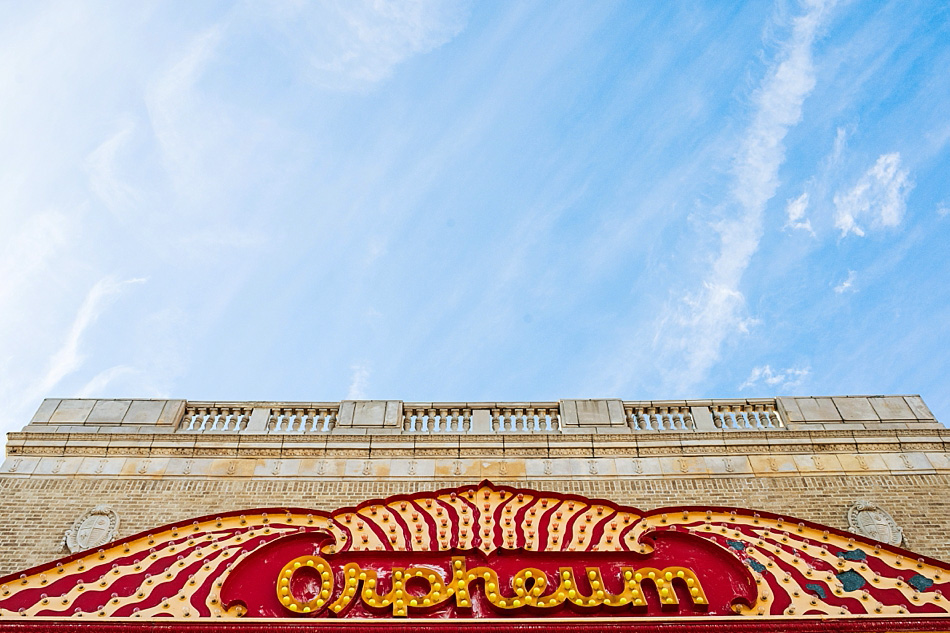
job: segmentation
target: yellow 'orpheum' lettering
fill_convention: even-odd
[[[674,588],[674,582],[682,583],[694,605],[706,605],[707,598],[696,574],[688,568],[673,566],[662,569],[622,567],[623,590],[615,594],[607,590],[599,568],[589,567],[585,570],[589,593],[585,593],[578,584],[572,568],[563,567],[558,570],[558,586],[550,592],[547,574],[536,568],[526,568],[515,574],[503,591],[496,572],[488,567],[466,568],[465,557],[453,557],[451,563],[451,579],[447,581],[440,571],[422,567],[398,568],[391,569],[389,591],[381,595],[378,591],[378,579],[376,571],[363,569],[356,563],[348,563],[343,566],[344,587],[333,602],[328,602],[334,587],[333,574],[328,563],[318,556],[304,556],[290,561],[280,572],[277,583],[277,597],[286,609],[299,613],[315,613],[326,606],[335,613],[341,613],[359,595],[364,604],[373,609],[390,609],[394,617],[407,617],[409,609],[427,609],[440,605],[454,595],[456,606],[463,609],[472,607],[471,583],[481,581],[486,599],[496,608],[510,610],[525,607],[554,608],[567,602],[581,607],[624,606],[645,607],[647,603],[643,594],[644,583],[654,587],[663,605],[678,605],[679,601]],[[319,592],[306,602],[294,595],[291,583],[294,576],[303,567],[312,568],[320,579]],[[414,579],[428,588],[423,595],[417,595],[407,590],[407,584]]]

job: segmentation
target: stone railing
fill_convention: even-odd
[[[472,410],[469,406],[444,403],[411,404],[406,402],[403,406],[402,422],[401,427],[403,433],[465,433],[470,431],[472,420]]]
[[[716,428],[724,430],[777,430],[787,428],[779,414],[774,400],[767,401],[712,404],[710,410]]]
[[[696,430],[695,422],[691,412],[691,408],[684,403],[680,404],[672,404],[664,406],[655,406],[649,403],[644,404],[629,402],[624,402],[624,408],[625,416],[629,426],[635,432],[665,431],[682,432],[691,432]]]
[[[359,435],[491,435],[522,436],[526,435],[617,434],[649,435],[664,434],[783,432],[790,430],[833,430],[941,428],[919,396],[844,396],[822,397],[656,401],[624,401],[617,399],[567,399],[556,402],[405,403],[401,401],[287,402],[209,402],[174,400],[45,400],[24,431],[74,433],[124,432],[262,436]]]
[[[558,402],[550,403],[531,403],[506,405],[502,403],[490,410],[492,431],[504,433],[555,433],[560,432],[560,408]]]
[[[294,433],[298,434],[319,433],[327,433],[333,430],[339,410],[339,405],[335,403],[323,403],[306,405],[294,404],[276,405],[271,408],[267,429],[271,433]]]
[[[331,432],[335,424],[339,410],[339,403],[239,403],[187,402],[181,419],[175,431],[183,433],[252,433],[297,434],[326,433]]]
[[[250,405],[237,404],[231,405],[212,403],[188,403],[177,429],[182,432],[206,433],[238,433],[246,429],[253,409]]]
[[[533,434],[610,431],[616,433],[642,433],[765,430],[782,430],[785,426],[774,400],[756,401],[714,401],[699,405],[685,401],[650,401],[572,400],[557,402],[499,403],[404,403],[396,401],[382,402],[377,407],[353,406],[349,423],[340,428],[364,428],[386,433],[415,434],[454,434],[477,433]],[[340,415],[341,403],[243,403],[187,402],[177,431],[185,433],[316,434],[333,432]],[[394,409],[398,424],[387,424],[384,413]]]

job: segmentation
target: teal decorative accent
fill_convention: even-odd
[[[923,592],[934,586],[934,581],[920,574],[916,574],[907,581],[907,582],[918,591]]]
[[[866,553],[858,548],[853,550],[847,551],[839,551],[837,554],[838,557],[846,560],[855,561],[863,561],[867,559]]]
[[[746,562],[748,566],[757,572],[761,573],[765,571],[766,567],[760,563],[751,558],[747,558],[745,562]]]
[[[866,580],[857,572],[853,570],[849,570],[837,574],[836,577],[842,584],[845,591],[848,592],[857,590],[861,588],[866,584]]]
[[[809,590],[813,592],[823,600],[826,599],[826,593],[823,587],[817,584],[811,583],[805,584],[805,589]]]
[[[744,551],[746,546],[745,542],[730,539],[726,539],[726,543],[730,548],[740,552]]]

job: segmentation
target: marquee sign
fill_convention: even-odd
[[[944,563],[807,521],[733,508],[683,507],[644,512],[601,500],[482,483],[478,485],[373,500],[329,513],[285,508],[241,511],[172,524],[0,579],[0,622],[47,622],[91,618],[99,622],[166,621],[172,623],[274,620],[317,629],[353,623],[396,625],[422,618],[433,622],[599,622],[604,627],[631,627],[650,620],[693,625],[714,620],[741,623],[785,621],[860,622],[849,630],[868,630],[869,623],[885,621],[887,630],[946,630],[950,611],[950,568]]]

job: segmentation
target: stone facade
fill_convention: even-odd
[[[347,401],[336,403],[206,403],[177,400],[46,400],[23,431],[9,434],[6,460],[0,468],[2,574],[65,555],[63,536],[77,518],[96,505],[108,505],[121,516],[120,537],[175,521],[244,508],[287,506],[328,510],[390,495],[490,480],[495,482],[601,498],[645,509],[682,505],[741,507],[769,511],[848,529],[847,509],[860,498],[886,510],[903,530],[906,547],[947,561],[950,557],[946,528],[950,515],[950,431],[939,424],[918,396],[852,396],[828,398],[680,401],[565,400],[548,403],[405,403],[398,401]]]

